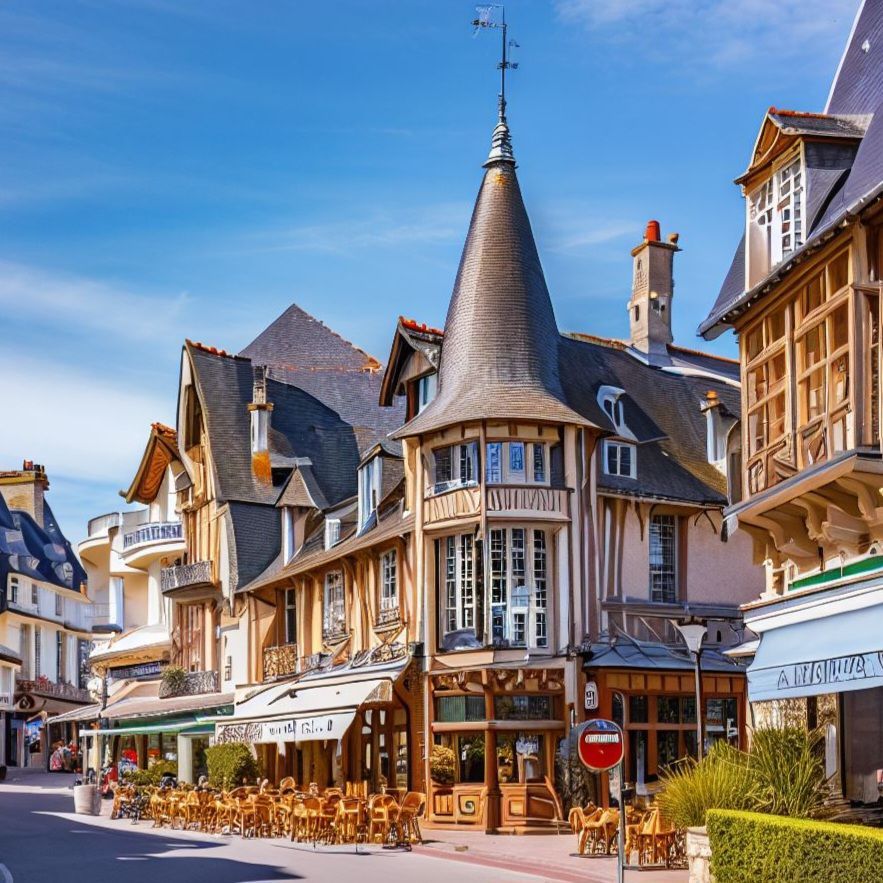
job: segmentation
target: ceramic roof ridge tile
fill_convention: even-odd
[[[402,326],[410,330],[437,336],[444,336],[444,330],[435,328],[424,323],[420,323],[413,319],[400,315],[399,320]]]
[[[241,358],[241,356],[231,353],[223,349],[208,345],[198,341],[194,341],[188,338],[185,338],[185,344],[190,347],[197,349],[210,354],[228,358]]]

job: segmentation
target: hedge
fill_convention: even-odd
[[[259,778],[260,772],[258,764],[249,745],[241,742],[231,742],[207,748],[205,752],[207,764],[209,785],[226,790],[247,783],[253,783]]]
[[[712,809],[707,812],[707,826],[711,848],[711,871],[717,883],[830,883],[879,883],[883,866],[883,830],[852,825],[784,817],[749,812]]]

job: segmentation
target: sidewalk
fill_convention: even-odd
[[[77,777],[76,773],[57,772],[49,773],[42,769],[30,768],[8,767],[5,781],[0,782],[0,790],[13,791],[25,790],[50,791],[66,791],[72,787]]]
[[[472,831],[452,831],[431,829],[424,832],[425,843],[413,850],[424,855],[434,855],[439,858],[536,875],[569,883],[614,883],[616,876],[616,859],[612,857],[580,856],[576,853],[576,838],[573,834],[508,836],[504,835],[488,835]],[[687,870],[648,870],[639,871],[626,871],[625,881],[643,881],[647,883],[688,883]]]

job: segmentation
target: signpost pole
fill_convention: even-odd
[[[618,852],[617,869],[617,883],[624,883],[624,870],[626,862],[625,851],[626,829],[626,812],[623,789],[624,787],[624,759],[619,764],[618,800],[619,806]]]

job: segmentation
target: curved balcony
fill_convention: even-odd
[[[182,522],[148,522],[124,534],[121,557],[124,564],[129,567],[142,569],[160,557],[180,555],[185,550]]]
[[[568,519],[568,489],[534,485],[487,485],[487,510],[489,515],[508,518],[564,521]]]
[[[455,523],[461,519],[473,517],[479,514],[481,497],[480,488],[476,485],[468,485],[454,487],[424,498],[424,524],[428,527],[436,528],[445,526],[450,523]]]
[[[81,558],[95,565],[100,565],[102,556],[106,555],[110,545],[110,530],[118,526],[120,522],[120,515],[117,511],[92,518],[88,523],[88,536],[78,544],[78,553]]]
[[[219,596],[219,591],[212,574],[212,565],[210,561],[199,561],[181,565],[163,568],[161,572],[161,590],[164,596],[184,600],[209,600]]]

